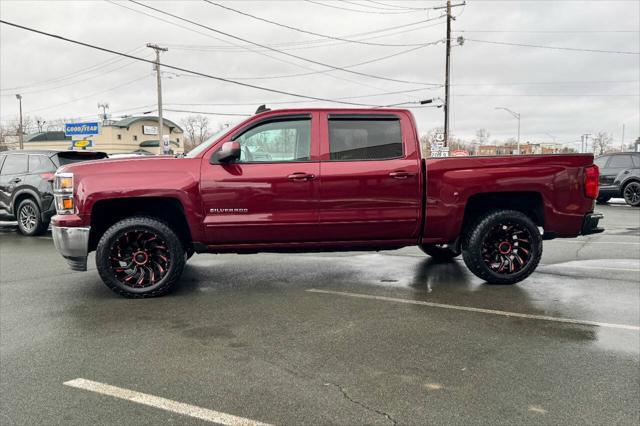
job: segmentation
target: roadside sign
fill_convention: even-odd
[[[73,150],[82,150],[93,147],[93,140],[82,139],[80,140],[73,140],[70,148]]]
[[[96,135],[100,134],[100,126],[99,122],[86,122],[82,123],[65,123],[65,136],[87,136]]]
[[[158,127],[156,126],[143,125],[143,134],[148,135],[158,135]]]
[[[431,145],[431,157],[434,158],[441,158],[448,157],[449,155],[449,147],[435,145]]]
[[[169,135],[163,135],[162,146],[162,150],[163,154],[168,154],[170,151],[170,140]]]
[[[468,151],[460,149],[455,150],[451,151],[451,156],[456,157],[465,157],[470,155],[470,153]]]
[[[435,140],[439,142],[444,142],[444,133],[436,133],[435,136]]]

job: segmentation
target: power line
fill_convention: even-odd
[[[163,67],[202,76],[215,80],[274,93],[282,94],[295,97],[330,102],[369,107],[378,105],[365,104],[341,101],[290,92],[285,91],[232,80],[176,66],[164,64]],[[72,39],[67,38],[59,35],[50,33],[13,23],[0,19],[0,23],[57,39],[75,44],[80,45],[105,52],[129,58],[152,64],[154,61],[138,57],[121,52]]]
[[[330,4],[323,3],[318,1],[309,0],[305,0],[307,2],[326,7],[342,10],[354,12],[364,13],[371,14],[378,14],[383,15],[398,14],[412,12],[410,11],[405,12],[403,11],[393,12],[391,11],[361,10],[344,7],[337,6]]]
[[[569,47],[549,46],[507,42],[495,41],[482,40],[465,38],[465,41],[501,45],[505,45],[521,47],[525,47],[542,48],[556,50],[575,51],[579,51],[597,53],[629,54],[632,55],[640,55],[640,52],[622,51],[603,50],[597,49],[589,49]]]
[[[376,1],[372,0],[366,0],[367,2],[383,6],[396,8],[399,9],[418,10],[428,10],[428,8],[417,8],[404,6],[398,5],[394,5]]]
[[[383,80],[408,84],[425,84],[420,82],[410,81],[384,77],[356,71],[350,70],[345,68],[332,65],[293,54],[277,49],[255,42],[227,33],[205,25],[156,8],[139,2],[135,0],[128,0],[131,2],[174,18],[182,20],[209,30],[226,36],[235,39],[285,55],[291,57],[307,62],[345,72],[361,76]]]
[[[254,114],[232,113],[211,112],[205,111],[195,111],[187,110],[169,109],[165,109],[165,111],[172,112],[184,113],[203,114],[207,115],[226,116],[237,116],[248,117],[253,115]]]
[[[214,6],[245,16],[261,21],[302,33],[317,36],[328,39],[351,43],[368,45],[390,47],[401,47],[420,46],[424,46],[424,43],[408,44],[395,44],[375,43],[351,39],[347,39],[340,37],[318,33],[284,24],[267,19],[220,4],[209,0],[203,0],[206,2]],[[442,18],[447,15],[442,15],[435,18],[425,20],[425,22]]]
[[[113,65],[124,60],[123,58],[113,58],[106,61],[103,61],[85,68],[83,68],[67,74],[38,82],[26,85],[6,88],[0,88],[0,91],[9,91],[20,90],[31,87],[35,87],[49,84],[70,79],[91,71],[112,65]],[[143,48],[139,47],[126,52],[127,53],[132,53]]]
[[[639,33],[640,31],[636,30],[569,30],[477,30],[471,29],[473,30],[458,30],[452,32],[463,33],[471,32],[474,33],[551,33],[549,34],[558,33]]]

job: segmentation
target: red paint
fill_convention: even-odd
[[[419,243],[448,243],[456,240],[461,231],[467,200],[478,193],[535,192],[543,199],[544,230],[562,237],[579,236],[585,214],[593,211],[593,178],[597,182],[597,172],[592,155],[570,155],[446,158],[421,160],[418,135],[412,113],[398,109],[292,109],[261,113],[232,128],[209,148],[193,158],[156,157],[98,161],[67,166],[62,169],[74,173],[77,215],[54,216],[53,223],[59,226],[90,226],[92,211],[97,201],[117,198],[166,197],[178,200],[183,207],[193,240],[208,246],[211,252],[282,249],[301,250],[399,247]],[[210,164],[210,158],[222,145],[243,129],[266,118],[299,114],[311,114],[311,149],[308,162]],[[329,161],[328,123],[327,116],[332,113],[349,114],[394,114],[400,119],[404,148],[403,157],[391,160]]]

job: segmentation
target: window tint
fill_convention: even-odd
[[[17,174],[26,173],[28,164],[28,155],[16,154],[18,155],[8,155],[3,166],[2,171],[2,175]]]
[[[613,168],[629,168],[633,167],[633,164],[632,159],[630,155],[613,155],[608,165],[608,167]]]
[[[29,173],[54,172],[55,172],[56,168],[55,166],[47,156],[41,155],[29,155]]]
[[[640,155],[633,155],[633,160],[635,167],[640,167]],[[1,165],[1,161],[0,163]]]
[[[594,164],[595,164],[601,169],[605,166],[610,157],[608,156],[602,156],[600,157],[599,157],[594,160]]]
[[[234,140],[240,142],[241,148],[240,162],[244,163],[253,162],[279,162],[308,161],[310,157],[310,150],[311,140],[310,135],[311,119],[297,119],[264,123],[249,130]]]
[[[396,158],[403,156],[403,146],[399,119],[354,119],[330,118],[329,124],[330,160],[376,160]]]

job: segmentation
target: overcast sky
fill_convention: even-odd
[[[303,33],[262,21],[200,1],[153,1],[144,4],[229,34],[301,57],[306,61],[243,42],[130,2],[86,1],[0,1],[0,14],[3,20],[149,59],[154,53],[145,45],[152,41],[170,49],[161,56],[163,63],[249,84],[319,98],[382,105],[444,97],[445,19],[442,10],[432,10],[445,1],[354,0],[350,1],[214,1],[237,10],[303,30],[361,43],[346,42]],[[639,136],[640,109],[640,1],[508,1],[468,0],[466,7],[454,7],[453,37],[464,36],[465,44],[452,48],[451,131],[456,136],[472,138],[478,128],[486,128],[495,139],[515,137],[518,121],[496,107],[507,107],[522,114],[522,141],[552,141],[550,134],[560,142],[579,141],[581,133],[609,132],[619,145],[625,123],[627,144]],[[98,102],[108,102],[114,117],[156,109],[156,80],[150,65],[3,25],[0,29],[0,119],[3,123],[16,118],[18,109],[15,93],[22,93],[24,114],[50,120],[66,117],[96,118]],[[273,107],[338,106],[327,102],[307,100],[192,75],[164,68],[163,91],[165,109],[251,114],[261,102]],[[422,133],[443,124],[442,108],[413,108]],[[565,50],[485,43],[486,41],[632,53],[636,54]],[[241,117],[209,116],[212,123],[233,122]],[[186,113],[166,111],[165,116],[178,122]],[[367,74],[372,77],[325,67],[319,63]],[[358,66],[351,65],[381,59]]]

